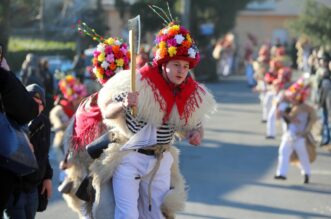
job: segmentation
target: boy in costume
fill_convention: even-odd
[[[281,179],[285,181],[291,157],[295,151],[297,157],[296,160],[299,160],[301,172],[304,177],[304,183],[309,183],[309,178],[311,173],[310,168],[310,162],[314,161],[316,157],[315,145],[312,145],[313,141],[310,132],[313,125],[316,120],[316,115],[313,107],[305,103],[305,101],[309,94],[309,87],[305,83],[303,78],[301,78],[287,89],[285,93],[291,101],[293,106],[290,112],[283,112],[281,116],[285,118],[287,122],[287,130],[283,135],[279,150],[277,171],[276,172],[275,179]]]
[[[179,171],[178,154],[178,149],[172,146],[175,134],[187,139],[191,145],[200,145],[203,137],[203,125],[206,116],[210,115],[216,108],[215,100],[205,87],[194,80],[189,74],[189,70],[194,68],[200,60],[200,54],[188,30],[171,20],[164,19],[167,26],[160,30],[156,37],[156,53],[153,60],[153,64],[147,64],[136,72],[136,80],[137,92],[131,92],[129,71],[124,71],[117,74],[106,83],[99,93],[98,102],[105,124],[112,128],[112,142],[100,157],[91,164],[90,168],[93,178],[93,186],[96,190],[93,214],[94,219],[103,218],[151,218],[155,219],[164,218],[174,218],[175,212],[183,209],[186,197],[185,182]],[[131,112],[132,106],[137,108],[136,115]]]

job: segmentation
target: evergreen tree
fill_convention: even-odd
[[[293,33],[298,36],[303,35],[307,37],[313,44],[318,45],[324,46],[331,45],[331,25],[330,21],[331,15],[331,9],[322,3],[319,3],[314,0],[308,0],[305,7],[304,13],[295,21],[288,24]]]
[[[203,36],[199,32],[200,25],[206,22],[210,22],[214,24],[214,37],[219,37],[233,28],[235,24],[235,19],[238,11],[245,8],[246,4],[255,0],[195,0],[191,0],[190,6],[190,30],[195,37],[199,40],[203,40]],[[140,0],[130,6],[126,3],[121,0],[116,0],[116,6],[120,12],[125,9],[129,9],[132,15],[138,14],[142,14],[141,18],[142,26],[145,29],[142,31],[153,31],[157,30],[161,28],[160,24],[162,22],[147,6],[147,4],[153,4],[158,6],[166,10],[166,1],[144,0]],[[183,6],[183,0],[169,0],[170,9],[173,13],[173,17],[180,18],[181,9]],[[256,0],[255,1],[265,1],[263,0]]]

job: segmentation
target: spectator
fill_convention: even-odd
[[[38,61],[37,57],[33,54],[32,53],[28,53],[23,63],[22,64],[21,72],[20,73],[20,77],[23,84],[24,85],[33,84],[31,83],[36,83],[41,86],[43,86],[43,80],[40,74],[38,65]]]
[[[49,158],[48,156],[50,145],[50,123],[48,117],[41,113],[41,114],[30,122],[28,126],[29,128],[29,137],[30,141],[33,146],[39,169],[35,172],[22,177],[19,185],[15,189],[9,200],[6,210],[7,216],[11,219],[34,219],[38,208],[38,203],[42,201],[39,199],[40,195],[45,195],[50,198],[52,191],[52,184],[51,180],[53,172],[49,162]],[[36,84],[33,84],[26,87],[31,96],[32,97],[41,101],[40,106],[45,109],[45,90]]]
[[[5,59],[2,59],[0,67],[0,89],[1,101],[5,109],[7,116],[14,120],[19,124],[26,124],[38,115],[38,102],[31,97],[22,84],[10,70]],[[10,172],[4,169],[0,168],[0,174],[1,178],[0,183],[0,218],[4,217],[2,212],[3,212],[7,204],[9,197],[12,193],[16,184],[17,184],[18,180],[17,176]]]
[[[46,88],[45,89],[45,99],[46,97],[45,111],[44,109],[45,115],[47,115],[48,116],[51,109],[52,109],[54,102],[54,91],[53,80],[54,82],[53,76],[50,71],[49,68],[49,64],[47,59],[45,58],[44,58],[39,61],[39,69],[40,75],[42,78],[42,87]]]

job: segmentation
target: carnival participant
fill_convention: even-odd
[[[52,145],[55,150],[59,163],[65,159],[65,155],[64,140],[63,142],[65,130],[69,124],[70,119],[71,119],[75,112],[77,107],[80,102],[87,94],[85,86],[80,83],[73,75],[68,75],[59,81],[59,88],[62,94],[58,99],[55,104],[55,105],[50,112],[50,120],[52,128],[55,133]],[[60,182],[64,181],[65,175],[62,171],[59,177]]]
[[[253,63],[254,75],[255,81],[256,79],[257,85],[252,90],[259,93],[259,97],[262,108],[262,118],[261,122],[265,123],[267,120],[267,112],[264,107],[263,103],[265,95],[267,91],[267,86],[265,80],[264,81],[265,75],[269,70],[270,54],[270,49],[267,45],[263,45],[259,50],[258,58]]]
[[[219,80],[223,76],[227,76],[231,74],[233,70],[233,65],[236,47],[235,42],[235,37],[233,33],[227,33],[223,38],[219,39],[214,48],[213,52],[213,56],[217,61],[217,73]]]
[[[291,156],[294,151],[299,160],[301,172],[304,177],[304,183],[309,183],[309,179],[311,172],[310,167],[310,163],[316,158],[315,146],[311,145],[312,141],[310,132],[313,125],[316,120],[315,112],[313,107],[305,103],[309,93],[309,87],[305,85],[305,82],[303,78],[300,78],[299,80],[286,90],[285,95],[287,95],[291,101],[293,106],[289,114],[285,112],[282,116],[286,119],[288,124],[287,127],[287,131],[283,135],[281,143],[279,148],[278,163],[276,174],[274,178],[277,179],[285,180],[287,175],[288,170]]]
[[[278,71],[280,67],[278,62],[274,61],[270,61],[270,66],[269,70],[265,75],[264,77],[265,89],[262,104],[263,104],[262,113],[264,118],[265,115],[267,120],[263,121],[264,122],[268,123],[268,118],[269,113],[271,110],[273,104],[273,100],[276,94],[275,95],[275,90],[273,87],[273,82],[277,79],[278,75]],[[266,138],[269,139],[273,139],[276,137],[274,136],[268,136],[267,134]],[[267,123],[267,128],[268,126],[268,124]]]
[[[65,167],[66,165],[67,182],[73,182],[73,186],[63,196],[69,206],[76,212],[77,212],[80,218],[89,218],[89,211],[85,208],[86,202],[93,201],[87,194],[80,194],[77,198],[77,193],[83,181],[89,174],[89,166],[93,160],[91,158],[86,152],[86,145],[87,145],[100,136],[106,131],[106,127],[103,123],[101,112],[97,103],[98,97],[98,91],[84,99],[82,101],[78,107],[72,122],[65,132],[69,135],[66,135],[68,146],[70,156],[66,160]],[[101,40],[100,38],[97,48],[94,52],[93,65],[92,73],[100,84],[102,86],[112,77],[122,70],[129,69],[130,55],[127,44],[118,38],[110,38],[112,37]]]
[[[272,85],[271,91],[273,95],[271,102],[271,107],[268,113],[266,128],[266,137],[270,139],[275,138],[276,136],[276,121],[277,115],[276,117],[277,108],[279,107],[279,103],[282,101],[283,97],[283,90],[287,88],[288,88],[289,84],[291,80],[292,70],[288,67],[281,67],[277,72],[277,78],[273,80]]]
[[[110,123],[113,128],[113,143],[106,148],[99,159],[94,162],[91,167],[93,178],[93,185],[96,191],[93,213],[94,218],[151,218],[155,219],[166,218],[173,218],[176,211],[183,209],[186,197],[184,180],[179,171],[178,162],[178,150],[169,144],[173,142],[175,133],[181,134],[182,137],[187,138],[189,143],[196,146],[201,144],[203,136],[203,125],[205,117],[215,110],[215,101],[213,97],[205,87],[192,79],[188,71],[194,68],[200,60],[200,55],[195,43],[190,34],[184,27],[167,19],[168,25],[159,31],[156,37],[156,53],[153,60],[153,64],[148,64],[137,71],[136,80],[137,92],[130,92],[130,71],[124,71],[117,74],[100,90],[98,102],[106,124]],[[137,108],[136,114],[131,112],[132,106]]]

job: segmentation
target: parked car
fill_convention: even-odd
[[[47,59],[49,64],[49,68],[52,73],[54,73],[56,69],[62,72],[67,72],[71,70],[72,68],[72,60],[69,59],[64,56],[60,56],[57,55],[53,56],[44,56],[40,58],[45,58]]]

